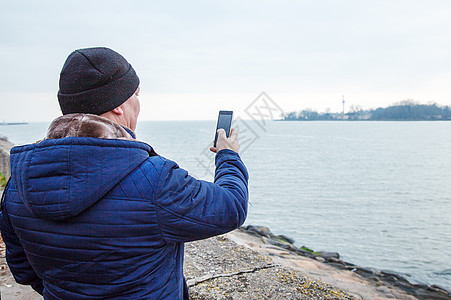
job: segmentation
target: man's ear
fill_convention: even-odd
[[[123,108],[122,110],[122,106],[120,106],[116,107],[116,108],[112,110],[112,112],[118,115],[123,115],[124,113]]]

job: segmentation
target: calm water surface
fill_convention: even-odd
[[[267,225],[275,234],[284,234],[294,238],[298,247],[304,245],[317,250],[338,251],[344,260],[363,266],[396,271],[408,277],[411,281],[440,285],[451,291],[451,122],[269,122],[259,131],[254,143],[241,154],[250,172],[250,206],[247,224]],[[188,122],[141,122],[137,130],[138,138],[151,144],[158,153],[177,162],[197,178],[212,180],[211,169],[213,157],[207,150],[214,135],[215,121],[192,121]],[[44,122],[19,126],[0,126],[0,135],[4,135],[17,144],[29,143],[44,136],[48,125]]]

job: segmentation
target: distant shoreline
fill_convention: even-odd
[[[345,114],[344,103],[343,99],[343,111],[332,113],[330,111],[324,112],[317,112],[311,109],[307,109],[296,111],[287,112],[282,114],[282,120],[302,120],[306,121],[315,120],[325,120],[342,121],[346,120],[369,121],[421,121],[428,120],[432,121],[439,120],[451,120],[451,106],[443,106],[436,104],[428,104],[430,105],[419,104],[413,101],[409,100],[402,101],[391,106],[384,108],[380,107],[376,109],[364,110],[359,106],[351,106],[350,111]]]
[[[393,122],[425,122],[423,121],[438,122],[442,121],[444,122],[451,121],[451,119],[376,119],[366,119],[368,120],[362,119],[327,119],[329,120],[321,119],[311,119],[313,120],[299,119],[292,120],[286,119],[277,119],[276,121],[297,122],[295,121],[302,122],[388,122],[386,121]]]
[[[24,122],[2,122],[4,123],[0,123],[0,126],[4,125],[2,126],[18,125],[26,125],[30,123]]]

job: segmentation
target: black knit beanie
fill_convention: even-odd
[[[71,53],[65,62],[60,75],[58,98],[63,115],[73,113],[87,113],[99,115],[112,110],[120,105],[133,95],[139,86],[139,79],[131,65],[127,62],[125,58],[118,53],[108,48],[87,48],[76,50]]]

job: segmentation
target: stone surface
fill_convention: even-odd
[[[340,258],[339,253],[335,252],[321,251],[319,252],[319,256],[320,256],[326,259],[333,258],[339,259]]]
[[[14,145],[7,140],[7,139],[0,137],[0,173],[4,174],[6,178],[10,177],[9,156],[9,152],[10,150]]]
[[[356,299],[351,295],[330,285],[314,279],[296,270],[274,263],[273,259],[268,255],[237,244],[231,240],[226,235],[185,244],[185,274],[192,299]],[[280,256],[289,255],[289,252],[279,251]]]
[[[243,238],[243,244],[247,245],[254,248],[259,246],[259,252],[265,251],[273,254],[275,249],[280,245],[280,250],[290,251],[292,255],[284,255],[281,261],[282,255],[273,255],[280,263],[292,268],[299,266],[301,271],[313,276],[318,275],[317,279],[336,286],[354,295],[358,298],[367,299],[371,299],[382,297],[381,299],[395,298],[400,299],[451,299],[451,296],[449,292],[437,286],[428,286],[424,284],[413,284],[400,275],[394,272],[377,270],[378,269],[361,267],[337,258],[338,254],[325,258],[320,257],[325,260],[323,264],[319,259],[318,253],[310,249],[303,247],[305,250],[299,249],[292,245],[288,245],[285,243],[279,243],[278,237],[268,232],[270,238],[256,236],[254,231],[251,236],[248,231],[248,227],[243,227],[229,235],[232,237],[238,234],[247,234],[247,238]],[[388,293],[382,293],[376,289],[382,285],[386,287],[391,291]],[[330,269],[323,273],[317,270],[326,270],[325,266],[335,269],[335,272]],[[264,244],[255,246],[258,241]],[[299,260],[302,260],[302,266],[299,265]],[[311,259],[313,253],[315,260]],[[250,239],[249,243],[246,239]]]

